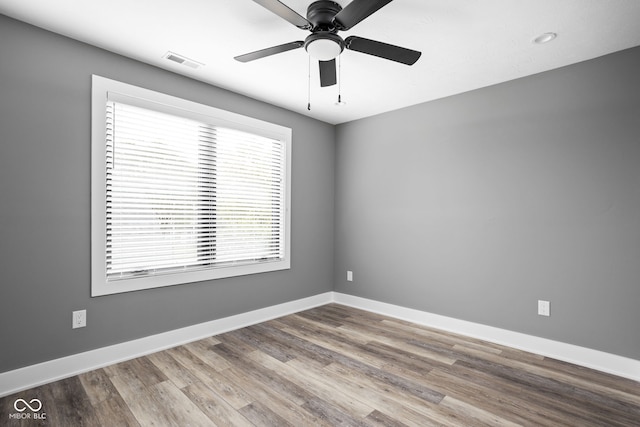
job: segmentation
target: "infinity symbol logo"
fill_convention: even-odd
[[[23,399],[17,399],[14,403],[14,409],[19,412],[23,412],[28,408],[33,412],[38,412],[42,408],[42,404],[40,400],[36,398],[32,399],[28,402]],[[35,407],[30,405],[34,403],[34,401],[37,405],[36,409]],[[21,407],[17,406],[20,402],[24,405]]]

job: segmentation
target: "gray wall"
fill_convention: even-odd
[[[333,285],[334,140],[336,131],[333,126],[165,71],[47,32],[0,15],[0,199],[0,372],[75,353],[330,291]],[[90,298],[90,97],[91,77],[93,73],[293,128],[292,227],[292,270],[95,298]],[[88,309],[88,326],[83,329],[71,330],[71,311]]]
[[[640,47],[572,66],[338,126],[336,136],[336,211],[335,290],[350,294],[640,359],[640,108]],[[537,299],[551,300],[551,318],[537,316]],[[354,282],[346,282],[347,269],[354,270]]]

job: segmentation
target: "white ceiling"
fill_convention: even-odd
[[[422,56],[414,66],[407,66],[349,50],[341,55],[341,89],[344,106],[336,106],[338,87],[319,88],[317,62],[311,66],[311,111],[307,111],[308,85],[308,56],[303,48],[247,63],[236,62],[234,56],[304,38],[309,33],[297,28],[250,0],[0,0],[0,13],[111,51],[334,124],[345,122],[483,87],[586,60],[631,47],[640,45],[640,0],[395,0],[341,36],[356,35],[422,51]],[[163,58],[168,50],[205,64],[196,71]],[[303,17],[311,0],[282,0]],[[545,32],[558,32],[558,39],[543,45],[531,43],[534,38]],[[336,0],[344,7],[352,0]]]

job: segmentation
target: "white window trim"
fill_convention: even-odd
[[[92,157],[91,182],[91,297],[230,277],[289,269],[291,256],[291,209],[291,152],[292,132],[289,128],[205,105],[98,76],[92,75]],[[216,267],[211,269],[173,274],[133,278],[128,280],[107,282],[106,277],[105,247],[106,233],[106,181],[105,166],[106,146],[105,142],[106,126],[106,107],[108,94],[112,97],[117,96],[142,106],[152,106],[153,109],[200,120],[204,118],[211,124],[228,127],[281,140],[285,145],[285,161],[286,175],[285,198],[285,257],[280,261],[267,262],[237,266]]]

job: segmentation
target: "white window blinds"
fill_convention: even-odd
[[[108,100],[106,107],[106,181],[105,273],[107,282],[139,277],[171,274],[239,265],[283,260],[285,256],[285,144],[280,140],[123,103]]]

